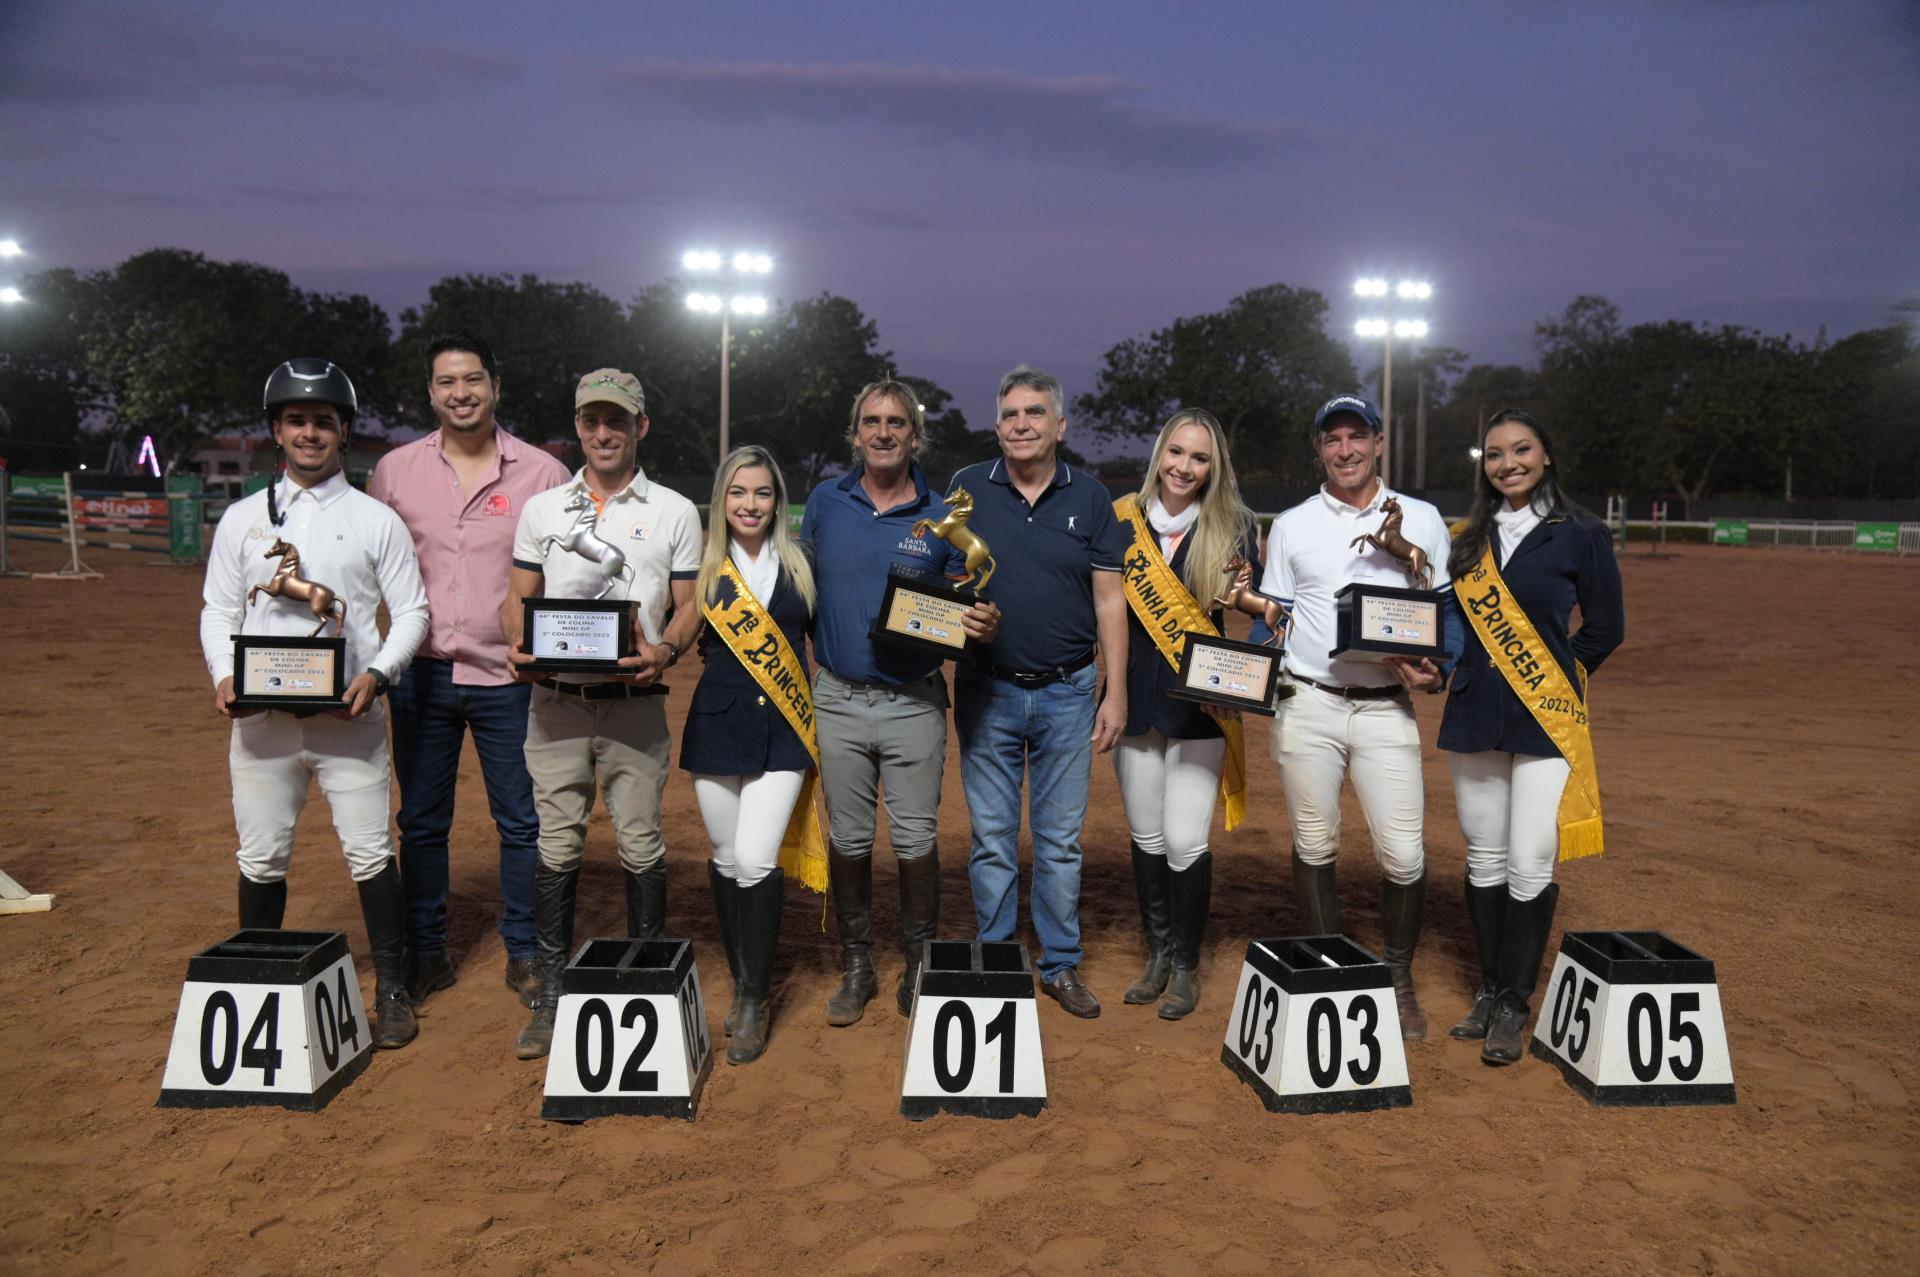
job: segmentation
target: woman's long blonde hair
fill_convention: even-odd
[[[1143,512],[1160,496],[1160,465],[1172,434],[1185,425],[1201,425],[1210,434],[1211,466],[1207,482],[1195,499],[1199,504],[1199,513],[1187,537],[1188,547],[1182,577],[1188,590],[1203,607],[1227,587],[1226,564],[1240,550],[1254,524],[1254,515],[1242,501],[1222,428],[1214,415],[1204,410],[1190,409],[1175,413],[1162,428],[1154,446],[1138,498]]]
[[[734,450],[723,461],[716,476],[709,509],[706,539],[696,584],[697,597],[710,604],[716,602],[720,570],[729,553],[730,530],[725,517],[725,495],[738,471],[751,467],[764,467],[772,476],[776,506],[768,533],[768,542],[793,586],[800,594],[810,614],[816,609],[817,594],[812,568],[789,528],[789,507],[787,489],[779,466],[767,450],[750,444]],[[761,599],[763,608],[772,600]]]

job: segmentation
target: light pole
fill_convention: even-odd
[[[1392,407],[1392,351],[1394,338],[1415,342],[1428,336],[1428,325],[1422,318],[1393,318],[1395,298],[1403,302],[1424,302],[1432,296],[1431,284],[1421,281],[1403,280],[1393,287],[1384,278],[1368,277],[1356,281],[1353,288],[1357,296],[1384,300],[1388,314],[1387,318],[1365,318],[1356,323],[1355,332],[1359,337],[1383,339],[1384,350],[1381,398],[1383,437],[1387,453],[1386,469],[1389,486],[1395,486],[1393,475],[1398,468],[1396,451],[1393,445]]]
[[[714,250],[689,250],[682,257],[682,267],[692,274],[720,274],[720,292],[690,292],[686,299],[688,309],[701,313],[718,313],[721,318],[721,365],[719,427],[719,460],[724,460],[730,449],[730,366],[731,320],[732,315],[761,316],[767,312],[768,304],[763,296],[738,294],[736,285],[742,277],[767,274],[772,268],[772,258],[764,253],[736,252],[729,260]]]

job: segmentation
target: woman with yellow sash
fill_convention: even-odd
[[[1449,1034],[1467,1040],[1484,1039],[1483,1062],[1499,1065],[1518,1061],[1532,993],[1551,933],[1559,887],[1552,882],[1556,861],[1598,854],[1602,848],[1598,782],[1588,727],[1587,678],[1624,639],[1622,585],[1609,528],[1563,496],[1553,445],[1543,425],[1524,412],[1509,410],[1495,415],[1485,435],[1471,516],[1453,534],[1448,624],[1463,624],[1469,638],[1451,682],[1437,745],[1449,752],[1458,815],[1467,846],[1467,902],[1479,952],[1481,978],[1472,1008]],[[1578,606],[1581,629],[1569,634],[1569,616]]]
[[[692,773],[695,796],[713,848],[708,871],[735,988],[726,1022],[729,1064],[748,1063],[763,1054],[769,1033],[769,992],[778,938],[785,868],[796,870],[814,889],[825,889],[825,848],[813,799],[817,757],[804,642],[816,601],[814,571],[788,530],[786,489],[778,466],[764,449],[748,446],[729,453],[716,476],[696,592],[706,621],[699,640],[705,669],[695,688],[682,740],[681,767]]]
[[[1224,613],[1212,605],[1233,581],[1228,565],[1237,556],[1251,566],[1249,580],[1260,579],[1259,545],[1253,516],[1241,500],[1220,424],[1208,411],[1176,412],[1159,433],[1140,493],[1114,502],[1129,543],[1121,576],[1129,606],[1128,723],[1113,756],[1132,841],[1132,861],[1148,956],[1144,974],[1123,994],[1126,1004],[1157,1003],[1160,1018],[1181,1019],[1197,1006],[1199,949],[1210,910],[1212,858],[1208,845],[1216,799],[1226,793],[1228,829],[1237,826],[1244,812],[1244,750],[1238,713],[1170,697],[1186,631],[1220,634]],[[1260,597],[1247,590],[1236,605],[1260,616]]]

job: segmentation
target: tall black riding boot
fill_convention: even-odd
[[[660,938],[664,933],[666,910],[667,877],[664,857],[661,862],[641,872],[624,871],[628,932],[630,938],[649,940]]]
[[[1507,893],[1504,884],[1480,888],[1468,881],[1465,887],[1465,898],[1476,941],[1480,978],[1470,1011],[1448,1031],[1451,1037],[1464,1040],[1482,1040],[1486,1037],[1499,987],[1498,964],[1503,915]]]
[[[727,1049],[728,1064],[744,1064],[759,1058],[766,1048],[770,1027],[772,972],[777,951],[783,891],[783,871],[776,867],[763,879],[749,887],[728,884],[735,895],[737,938],[742,971],[742,997],[735,1028]]]
[[[534,879],[534,906],[536,937],[536,966],[540,984],[532,1015],[516,1040],[516,1055],[523,1060],[547,1057],[551,1048],[563,972],[571,952],[579,869],[556,870],[537,864]]]
[[[937,848],[931,848],[921,857],[898,860],[902,945],[905,963],[896,996],[897,1008],[902,1015],[911,1015],[926,944],[937,937],[940,900],[940,870]]]
[[[363,915],[368,932],[376,978],[376,999],[373,1044],[378,1049],[395,1049],[405,1046],[417,1036],[418,1026],[412,1002],[406,988],[404,958],[406,903],[400,874],[393,858],[389,857],[379,873],[357,884]]]
[[[238,881],[238,916],[240,929],[280,929],[283,925],[288,889],[285,879],[267,883],[256,883],[240,873]]]
[[[1558,884],[1550,884],[1540,895],[1522,902],[1507,895],[1504,903],[1499,966],[1500,986],[1481,1059],[1489,1065],[1505,1065],[1518,1061],[1523,1053],[1523,1034],[1530,1010],[1529,1002],[1537,982],[1540,965],[1550,937],[1559,891]]]
[[[872,855],[851,856],[829,846],[829,884],[843,956],[843,978],[826,1003],[826,1019],[830,1025],[842,1027],[856,1023],[863,1017],[865,1005],[874,998],[877,988],[877,975],[872,955]]]
[[[1426,1018],[1417,1001],[1411,974],[1411,964],[1422,928],[1427,878],[1425,870],[1414,883],[1403,885],[1382,881],[1381,908],[1386,963],[1392,980],[1403,1039],[1407,1041],[1423,1041],[1427,1036]]]
[[[735,1031],[742,999],[742,978],[738,937],[737,901],[733,881],[722,874],[715,862],[709,860],[707,865],[710,887],[714,899],[721,937],[733,984],[733,992],[729,1008],[723,1021],[723,1030],[730,1037]]]
[[[1132,864],[1147,951],[1147,962],[1141,977],[1123,993],[1123,1002],[1135,1005],[1150,1004],[1167,988],[1172,961],[1173,939],[1169,882],[1170,870],[1165,856],[1146,853],[1136,843],[1131,846]]]
[[[1331,860],[1321,866],[1304,861],[1296,848],[1292,854],[1291,875],[1294,898],[1301,917],[1303,935],[1340,935],[1340,910],[1337,886],[1337,862]]]
[[[1171,968],[1167,989],[1158,1006],[1158,1017],[1169,1020],[1182,1019],[1196,1008],[1198,996],[1197,971],[1203,937],[1209,914],[1213,867],[1212,853],[1203,853],[1183,871],[1169,871],[1172,927]]]

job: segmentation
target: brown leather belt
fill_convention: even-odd
[[[1321,683],[1289,670],[1285,676],[1293,681],[1307,684],[1330,694],[1350,700],[1383,700],[1406,696],[1408,690],[1397,683],[1381,687],[1332,685]]]

